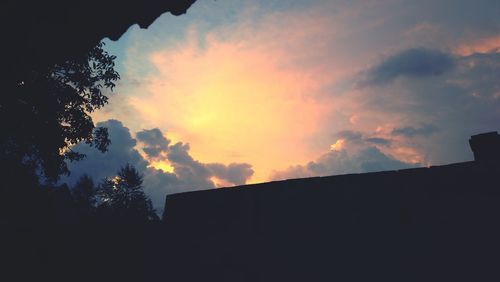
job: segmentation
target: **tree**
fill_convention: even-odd
[[[90,215],[95,208],[96,198],[96,188],[93,181],[87,174],[83,174],[78,180],[72,190],[73,198],[77,208],[81,215]]]
[[[56,181],[60,175],[69,173],[66,164],[66,160],[74,161],[82,159],[84,155],[70,150],[73,145],[83,141],[104,152],[110,143],[106,128],[96,128],[90,115],[93,111],[102,107],[109,101],[103,91],[107,89],[112,90],[120,76],[114,69],[114,56],[109,55],[103,48],[104,43],[99,43],[86,54],[47,68],[35,68],[16,75],[17,82],[7,85],[4,89],[8,95],[4,95],[0,101],[0,121],[3,131],[0,137],[0,166],[12,168],[8,173],[13,173],[18,176],[34,175],[50,182]]]
[[[151,200],[146,196],[142,188],[143,178],[135,168],[131,165],[127,164],[118,171],[117,176],[104,179],[99,186],[98,191],[98,210],[102,215],[110,217],[117,220],[132,221],[141,221],[160,220],[152,206]]]

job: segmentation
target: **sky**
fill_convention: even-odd
[[[96,181],[115,174],[119,167],[129,163],[137,167],[144,175],[144,186],[157,209],[162,209],[167,194],[291,178],[367,172],[446,164],[474,159],[467,143],[471,135],[500,129],[500,2],[483,0],[401,1],[389,0],[367,1],[248,1],[198,0],[184,15],[176,17],[165,13],[145,30],[134,25],[117,41],[105,40],[107,52],[117,56],[116,62],[121,78],[113,92],[108,92],[110,104],[92,115],[97,125],[109,127],[112,144],[108,153],[102,154],[83,144],[77,145],[74,149],[88,154],[86,160],[70,164],[71,175],[67,179],[71,185],[83,172],[91,175]]]

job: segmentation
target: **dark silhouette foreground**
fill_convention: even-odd
[[[475,161],[426,168],[290,180],[213,190],[184,193],[168,196],[163,221],[112,221],[98,216],[89,218],[79,216],[83,205],[71,202],[67,187],[41,194],[38,199],[49,206],[25,207],[41,209],[38,218],[21,221],[2,222],[1,244],[4,272],[20,278],[33,279],[57,278],[73,280],[92,280],[97,277],[111,281],[153,281],[161,279],[167,281],[499,281],[498,266],[500,262],[499,189],[500,161],[489,154],[475,154]],[[498,134],[473,136],[470,142],[474,152],[496,150],[500,144]]]
[[[103,50],[101,40],[106,37],[116,41],[133,23],[146,28],[161,14],[168,11],[175,15],[184,14],[195,0],[163,1],[147,0],[139,2],[123,1],[65,1],[59,0],[37,1],[12,1],[8,0],[1,3],[0,30],[4,39],[0,47],[2,58],[2,67],[0,71],[0,78],[2,97],[0,101],[0,126],[2,130],[0,137],[0,176],[3,180],[3,184],[0,188],[0,195],[9,194],[7,198],[17,198],[16,193],[32,193],[28,190],[38,189],[38,183],[55,182],[61,174],[68,173],[65,161],[82,159],[82,155],[71,151],[71,145],[84,141],[104,152],[109,142],[106,129],[94,130],[94,124],[90,114],[107,103],[107,91],[112,90],[120,76],[114,69],[114,57]],[[4,191],[8,189],[25,191]],[[9,204],[2,201],[0,205]]]
[[[292,180],[243,186],[237,188],[180,194],[167,197],[165,222],[145,221],[116,221],[86,216],[89,202],[74,201],[67,187],[39,187],[36,175],[24,170],[20,164],[5,158],[0,160],[8,169],[1,174],[3,180],[0,204],[0,273],[3,281],[41,281],[61,279],[68,281],[154,281],[158,280],[175,281],[499,281],[500,235],[499,138],[497,134],[490,133],[471,138],[471,144],[476,160],[452,165],[396,171]],[[192,4],[194,0],[133,2],[121,1],[52,1],[7,1],[2,5],[1,30],[6,43],[2,44],[3,66],[0,76],[5,96],[0,105],[1,127],[20,132],[18,141],[12,142],[11,134],[2,135],[3,153],[7,154],[23,144],[45,145],[46,138],[33,138],[22,135],[34,133],[15,126],[42,120],[31,115],[40,113],[37,107],[46,103],[54,84],[41,93],[35,92],[38,86],[24,92],[33,104],[17,96],[29,81],[38,81],[51,67],[80,59],[97,45],[103,37],[117,38],[133,23],[146,27],[165,10],[180,15]],[[45,115],[56,120],[57,109],[51,104],[43,108]],[[60,162],[48,161],[56,175],[61,171]],[[36,150],[45,158],[52,150]],[[29,109],[29,115],[22,114],[18,107]],[[81,128],[69,127],[78,134],[82,132]],[[112,82],[115,75],[111,73],[107,78]],[[59,95],[58,100],[71,97]]]
[[[37,1],[6,1],[1,4],[0,30],[3,38],[1,46],[2,62],[0,77],[2,96],[0,100],[0,177],[2,181],[0,185],[0,278],[4,281],[63,279],[67,281],[88,281],[106,279],[113,281],[135,278],[140,274],[143,280],[152,265],[146,257],[152,255],[144,252],[160,241],[154,238],[162,232],[151,231],[159,225],[151,222],[118,223],[114,220],[103,220],[98,217],[88,217],[89,204],[82,200],[85,193],[78,195],[80,201],[75,202],[67,186],[53,187],[59,176],[67,172],[65,160],[79,160],[82,156],[70,151],[72,145],[84,140],[104,152],[109,142],[105,129],[95,130],[89,114],[106,103],[105,90],[113,87],[119,76],[114,70],[114,57],[103,51],[101,41],[105,36],[116,41],[133,23],[145,28],[164,12],[180,15],[184,13],[195,0],[158,1],[154,0],[136,1],[67,1],[59,0]]]
[[[498,281],[500,260],[500,159],[498,152],[500,145],[500,136],[494,132],[471,137],[470,143],[476,157],[475,161],[425,168],[289,180],[208,191],[187,193],[168,196],[166,201],[165,226],[168,232],[165,238],[167,244],[165,266],[169,266],[167,277],[175,281]]]

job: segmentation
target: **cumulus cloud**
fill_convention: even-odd
[[[162,212],[166,194],[214,188],[221,184],[228,186],[244,184],[253,174],[252,165],[245,163],[231,163],[227,165],[219,163],[203,163],[193,158],[189,153],[190,147],[188,143],[179,142],[172,145],[170,140],[157,128],[141,131],[136,134],[136,138],[132,137],[130,130],[117,120],[110,120],[96,124],[97,126],[108,128],[111,143],[106,153],[102,153],[84,143],[78,144],[71,149],[86,154],[86,158],[79,162],[72,162],[68,164],[71,172],[70,176],[63,178],[61,182],[67,182],[70,186],[74,185],[79,177],[85,173],[92,177],[96,183],[107,177],[114,176],[119,168],[128,163],[134,166],[138,171],[144,175],[144,181],[143,185],[146,193],[152,200],[154,206],[158,212]],[[152,167],[152,162],[163,162],[174,168],[171,172]],[[213,178],[219,179],[221,183],[215,183]]]
[[[364,132],[348,130],[343,130],[334,135],[337,140],[328,152],[322,154],[316,160],[308,162],[307,164],[291,166],[284,170],[274,171],[271,176],[273,180],[303,177],[322,176],[355,173],[360,173],[400,169],[420,166],[421,164],[417,162],[410,162],[398,159],[393,156],[389,153],[393,148],[391,147],[393,143],[398,143],[399,141],[386,134],[378,132]],[[398,149],[401,144],[397,144]]]
[[[150,157],[155,158],[159,157],[161,152],[167,150],[170,142],[167,138],[165,138],[160,130],[156,128],[153,129],[140,131],[136,135],[137,140],[143,143],[144,147],[141,149]]]
[[[238,185],[245,184],[246,180],[253,175],[253,170],[251,165],[244,163],[232,163],[227,166],[219,163],[213,163],[206,166],[212,173],[214,175],[218,178],[229,182]]]
[[[419,164],[406,163],[402,161],[398,160],[391,156],[383,153],[376,147],[369,146],[351,154],[346,149],[338,150],[332,150],[322,155],[316,160],[303,165],[292,166],[285,170],[281,171],[275,171],[271,178],[276,180],[281,179],[286,179],[302,177],[323,176],[344,174],[351,173],[359,173],[401,169],[419,166]]]
[[[99,181],[106,177],[114,175],[119,168],[127,163],[131,164],[140,171],[146,170],[148,163],[135,148],[137,142],[131,135],[129,129],[123,125],[119,120],[108,120],[108,121],[96,123],[98,127],[104,127],[108,128],[109,137],[111,142],[106,153],[102,153],[89,145],[84,143],[78,144],[71,149],[77,152],[83,153],[87,156],[81,161],[68,163],[68,167],[71,173],[69,177],[63,180],[67,181],[72,186],[81,174],[86,173],[94,178],[94,180]]]
[[[212,175],[205,165],[198,161],[193,159],[189,154],[190,145],[179,142],[169,147],[169,150],[167,154],[167,158],[170,162],[174,169],[174,172],[180,180],[191,186],[196,187],[213,188],[214,184],[210,178]]]
[[[427,77],[440,75],[452,69],[455,65],[455,60],[450,54],[435,50],[423,48],[411,48],[400,52],[387,58],[378,64],[372,67],[366,72],[365,77],[360,83],[361,86],[372,85],[381,85],[389,83],[400,77]]]

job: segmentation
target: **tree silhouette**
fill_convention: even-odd
[[[118,171],[117,176],[104,179],[99,186],[98,191],[98,210],[100,214],[117,220],[130,221],[137,221],[160,220],[152,206],[151,200],[146,196],[142,188],[143,178],[132,165],[127,164]]]
[[[75,204],[79,213],[83,216],[87,216],[91,214],[95,207],[96,201],[96,188],[93,181],[87,174],[83,174],[78,180],[73,188],[72,192]]]
[[[114,69],[114,57],[103,50],[103,43],[99,43],[86,54],[46,68],[34,68],[29,72],[19,75],[17,83],[7,85],[4,90],[10,95],[4,95],[0,101],[0,120],[3,132],[0,136],[0,166],[5,167],[12,167],[9,173],[15,173],[19,175],[36,175],[47,181],[54,182],[60,175],[68,172],[65,160],[80,160],[84,155],[71,151],[71,146],[82,141],[94,146],[101,151],[105,151],[110,142],[105,128],[98,128],[94,130],[94,122],[89,114],[105,105],[109,98],[102,92],[106,89],[113,89],[115,81],[119,79],[119,75]]]

